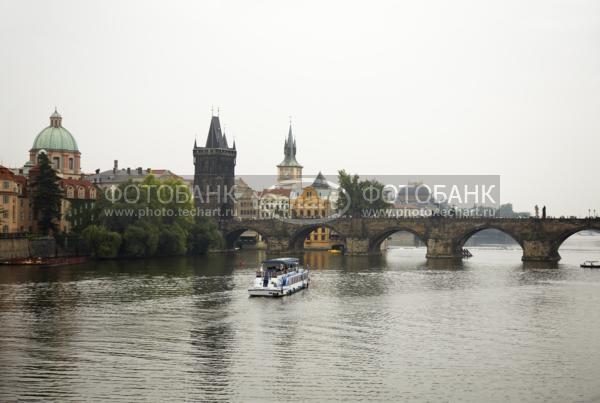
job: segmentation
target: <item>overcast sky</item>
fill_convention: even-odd
[[[549,215],[587,214],[588,208],[600,209],[599,163],[600,146],[600,2],[596,1],[348,1],[113,1],[0,1],[0,118],[2,122],[0,161],[11,167],[23,165],[36,134],[47,125],[55,104],[63,115],[63,125],[74,134],[82,154],[82,170],[110,169],[115,158],[121,166],[167,168],[181,174],[193,174],[192,149],[195,136],[204,144],[213,106],[218,108],[229,139],[235,137],[238,151],[237,174],[275,174],[275,166],[283,157],[283,144],[291,114],[298,147],[298,159],[307,174],[336,172],[341,168],[361,174],[500,174],[503,202],[511,201],[518,210],[532,210],[534,204],[547,204]]]

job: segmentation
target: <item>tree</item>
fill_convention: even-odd
[[[157,250],[159,238],[159,232],[156,226],[143,220],[133,225],[129,226],[123,235],[124,247],[124,254],[131,257],[149,257],[154,255]]]
[[[55,235],[58,231],[58,222],[61,217],[61,206],[62,192],[59,183],[59,178],[50,163],[48,156],[44,153],[38,154],[38,172],[32,177],[32,196],[34,217],[36,217],[38,229],[42,234],[47,235],[51,230]]]
[[[160,228],[158,244],[157,250],[157,254],[165,256],[180,255],[185,254],[187,250],[187,234],[177,223],[172,225],[162,225]]]
[[[72,232],[77,233],[81,233],[86,228],[94,223],[97,212],[96,203],[92,201],[77,199],[70,199],[70,208],[65,216],[71,225]]]
[[[390,204],[385,201],[383,197],[383,191],[384,185],[375,180],[360,180],[359,175],[351,175],[345,172],[345,169],[338,172],[339,185],[341,189],[336,205],[337,210],[343,214],[355,217],[360,217],[366,215],[367,211],[382,210],[390,207]]]
[[[215,222],[209,218],[205,217],[199,217],[195,223],[188,229],[188,253],[194,255],[205,254],[210,248],[221,249],[224,244],[224,240]]]
[[[100,197],[90,214],[99,219],[95,221],[110,231],[114,231],[122,235],[122,246],[120,251],[122,255],[132,257],[147,257],[159,255],[204,254],[210,248],[221,248],[224,243],[223,238],[214,221],[203,217],[194,222],[193,201],[188,186],[179,179],[160,180],[149,174],[140,184],[130,181],[120,184],[113,193],[109,190],[100,193]]]
[[[95,225],[89,225],[82,233],[82,240],[90,252],[90,255],[94,258],[113,258],[117,256],[122,240],[121,234],[110,231],[103,227]]]

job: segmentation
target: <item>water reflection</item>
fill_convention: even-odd
[[[580,269],[578,263],[590,254],[588,247],[560,250],[564,260],[556,265],[520,262],[521,250],[471,249],[475,257],[464,261],[426,260],[424,248],[395,248],[380,256],[340,256],[322,252],[305,252],[299,257],[312,268],[311,288],[282,299],[249,298],[246,290],[265,252],[255,251],[194,257],[93,262],[78,266],[59,268],[0,268],[0,400],[197,400],[393,400],[552,400],[556,401],[589,400],[599,395],[600,357],[600,271]]]

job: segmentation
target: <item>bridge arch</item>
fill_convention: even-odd
[[[260,228],[252,225],[242,225],[242,226],[231,228],[224,232],[223,235],[227,249],[234,249],[238,240],[243,233],[247,231],[253,231],[260,235],[264,241],[268,244],[269,240],[269,235],[264,231]]]
[[[558,250],[560,247],[567,239],[576,234],[583,231],[593,231],[600,232],[600,224],[595,225],[585,225],[573,228],[569,230],[563,232],[558,235],[554,242]]]
[[[291,250],[299,251],[304,249],[304,242],[307,238],[309,234],[316,230],[323,227],[327,228],[335,233],[339,238],[338,240],[340,245],[345,245],[346,237],[334,226],[330,224],[322,222],[318,222],[304,225],[298,229],[291,235],[289,243]]]
[[[460,235],[456,242],[457,247],[459,250],[463,248],[467,241],[473,236],[483,231],[490,230],[495,230],[503,233],[507,235],[511,238],[523,249],[523,241],[520,236],[519,236],[509,229],[505,228],[501,226],[489,224],[485,224],[483,225],[479,225],[475,227],[470,229],[464,233]]]
[[[370,237],[369,244],[369,252],[371,253],[380,252],[381,244],[392,235],[399,232],[407,232],[412,234],[418,238],[421,242],[427,245],[427,240],[426,235],[410,227],[404,226],[395,226],[386,229]]]

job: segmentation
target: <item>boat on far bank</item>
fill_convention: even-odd
[[[298,258],[277,258],[263,261],[260,268],[257,272],[253,283],[248,290],[250,296],[262,296],[277,297],[291,294],[305,288],[308,288],[309,282],[309,270],[300,266]]]
[[[580,263],[580,267],[585,268],[600,268],[600,261],[586,261],[581,264]]]

